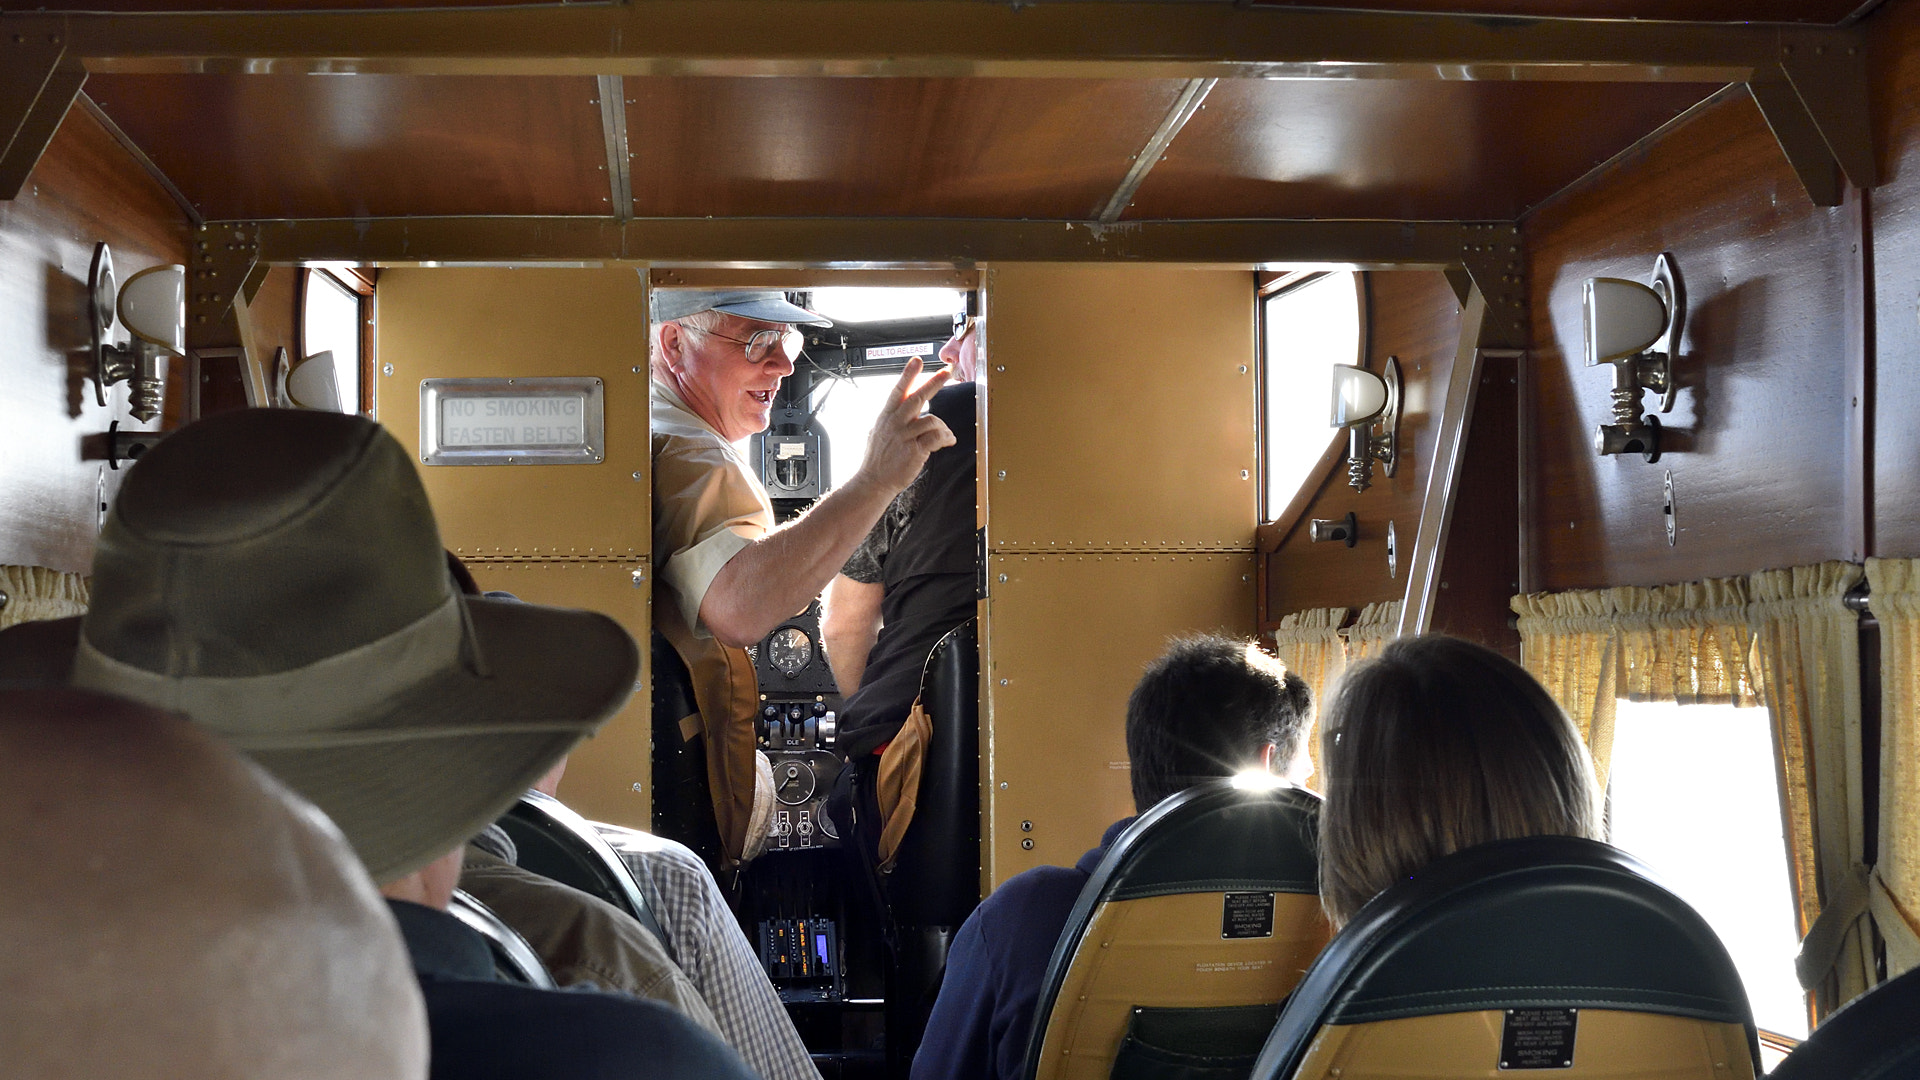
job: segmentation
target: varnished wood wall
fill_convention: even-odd
[[[124,383],[109,394],[107,409],[97,406],[88,373],[87,279],[95,242],[109,242],[121,282],[147,266],[186,261],[188,224],[179,208],[91,116],[76,108],[71,111],[17,199],[0,203],[0,391],[0,564],[40,565],[74,573],[89,570],[98,520],[98,491],[115,492],[120,474],[79,458],[80,437],[106,431],[111,420],[132,428]]]
[[[1307,510],[1287,528],[1266,564],[1266,629],[1283,616],[1303,609],[1336,606],[1359,608],[1369,603],[1399,599],[1405,593],[1407,564],[1418,526],[1437,434],[1437,420],[1451,373],[1462,311],[1446,278],[1439,272],[1374,272],[1368,276],[1368,370],[1381,372],[1389,355],[1399,358],[1406,402],[1400,430],[1402,449],[1394,477],[1387,477],[1377,465],[1368,491],[1356,492],[1349,484],[1344,460],[1329,470]],[[1310,518],[1339,519],[1351,510],[1356,515],[1359,539],[1354,549],[1337,542],[1311,543],[1307,537]],[[1388,575],[1386,534],[1392,522],[1400,545],[1398,574]]]
[[[1870,425],[1862,440],[1870,450],[1870,554],[1893,557],[1920,557],[1920,421],[1920,303],[1920,108],[1920,2],[1897,0],[1871,19],[1877,73],[1874,109],[1884,184],[1868,198],[1872,263],[1872,350],[1868,392]]]
[[[1737,89],[1700,111],[1641,154],[1550,203],[1522,224],[1530,275],[1534,406],[1530,578],[1537,590],[1656,584],[1863,555],[1849,504],[1848,431],[1859,420],[1851,393],[1863,299],[1859,283],[1861,217],[1857,192],[1834,209],[1813,207],[1748,94]],[[1649,279],[1655,256],[1672,252],[1687,296],[1688,314],[1678,362],[1679,396],[1673,412],[1661,418],[1667,431],[1663,459],[1651,466],[1636,456],[1598,457],[1591,446],[1595,425],[1608,414],[1611,371],[1585,369],[1581,355],[1581,282],[1595,275]],[[1668,547],[1663,517],[1663,476],[1674,476],[1677,543]]]

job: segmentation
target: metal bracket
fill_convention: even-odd
[[[17,196],[79,93],[87,73],[77,60],[67,61],[64,19],[15,20],[9,20],[8,33],[0,34],[0,200],[10,200]]]
[[[1838,164],[1821,135],[1816,122],[1790,84],[1783,80],[1753,81],[1747,85],[1763,116],[1814,205],[1827,207],[1840,205],[1841,197]]]
[[[1461,223],[1460,228],[1460,261],[1472,284],[1484,298],[1486,306],[1477,344],[1481,349],[1524,349],[1529,341],[1529,317],[1525,279],[1523,274],[1520,229],[1518,223]],[[1460,287],[1457,275],[1448,278],[1458,294]]]
[[[187,343],[189,348],[242,346],[238,328],[231,325],[228,317],[233,310],[236,295],[244,299],[248,286],[257,290],[267,268],[258,261],[260,244],[257,226],[247,223],[211,223],[194,230],[187,281]]]
[[[1879,183],[1870,107],[1871,85],[1864,30],[1855,29],[1845,31],[1813,30],[1782,30],[1780,48],[1780,70],[1793,89],[1830,154],[1855,188],[1870,189]]]

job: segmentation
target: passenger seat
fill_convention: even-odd
[[[1720,940],[1693,909],[1652,880],[1642,864],[1609,845],[1572,837],[1532,837],[1481,845],[1441,859],[1370,901],[1315,962],[1284,1011],[1252,1074],[1259,1080],[1342,1080],[1495,1077],[1535,1068],[1561,1080],[1655,1076],[1668,1080],[1753,1080],[1759,1055],[1756,1033],[1741,979]]]
[[[1302,789],[1242,790],[1222,780],[1203,783],[1170,797],[1139,818],[1117,838],[1079,896],[1042,984],[1028,1054],[1027,1076],[1040,1080],[1094,1080],[1177,1076],[1195,1080],[1246,1078],[1285,998],[1331,935],[1317,896],[1316,831],[1320,799]]]
[[[1768,1075],[1768,1080],[1894,1080],[1920,1076],[1920,969],[1915,969],[1873,989],[1833,1014]]]

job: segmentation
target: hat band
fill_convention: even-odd
[[[75,686],[105,692],[181,713],[246,747],[250,736],[339,735],[343,719],[366,713],[424,681],[459,667],[465,631],[462,599],[456,594],[420,619],[372,642],[288,671],[256,676],[224,677],[161,674],[112,658],[93,647],[84,632],[80,634],[70,682]]]

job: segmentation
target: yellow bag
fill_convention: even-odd
[[[880,756],[876,792],[882,827],[878,848],[879,870],[883,873],[891,872],[897,860],[901,841],[915,814],[924,761],[933,737],[932,720],[917,697],[904,724]]]

